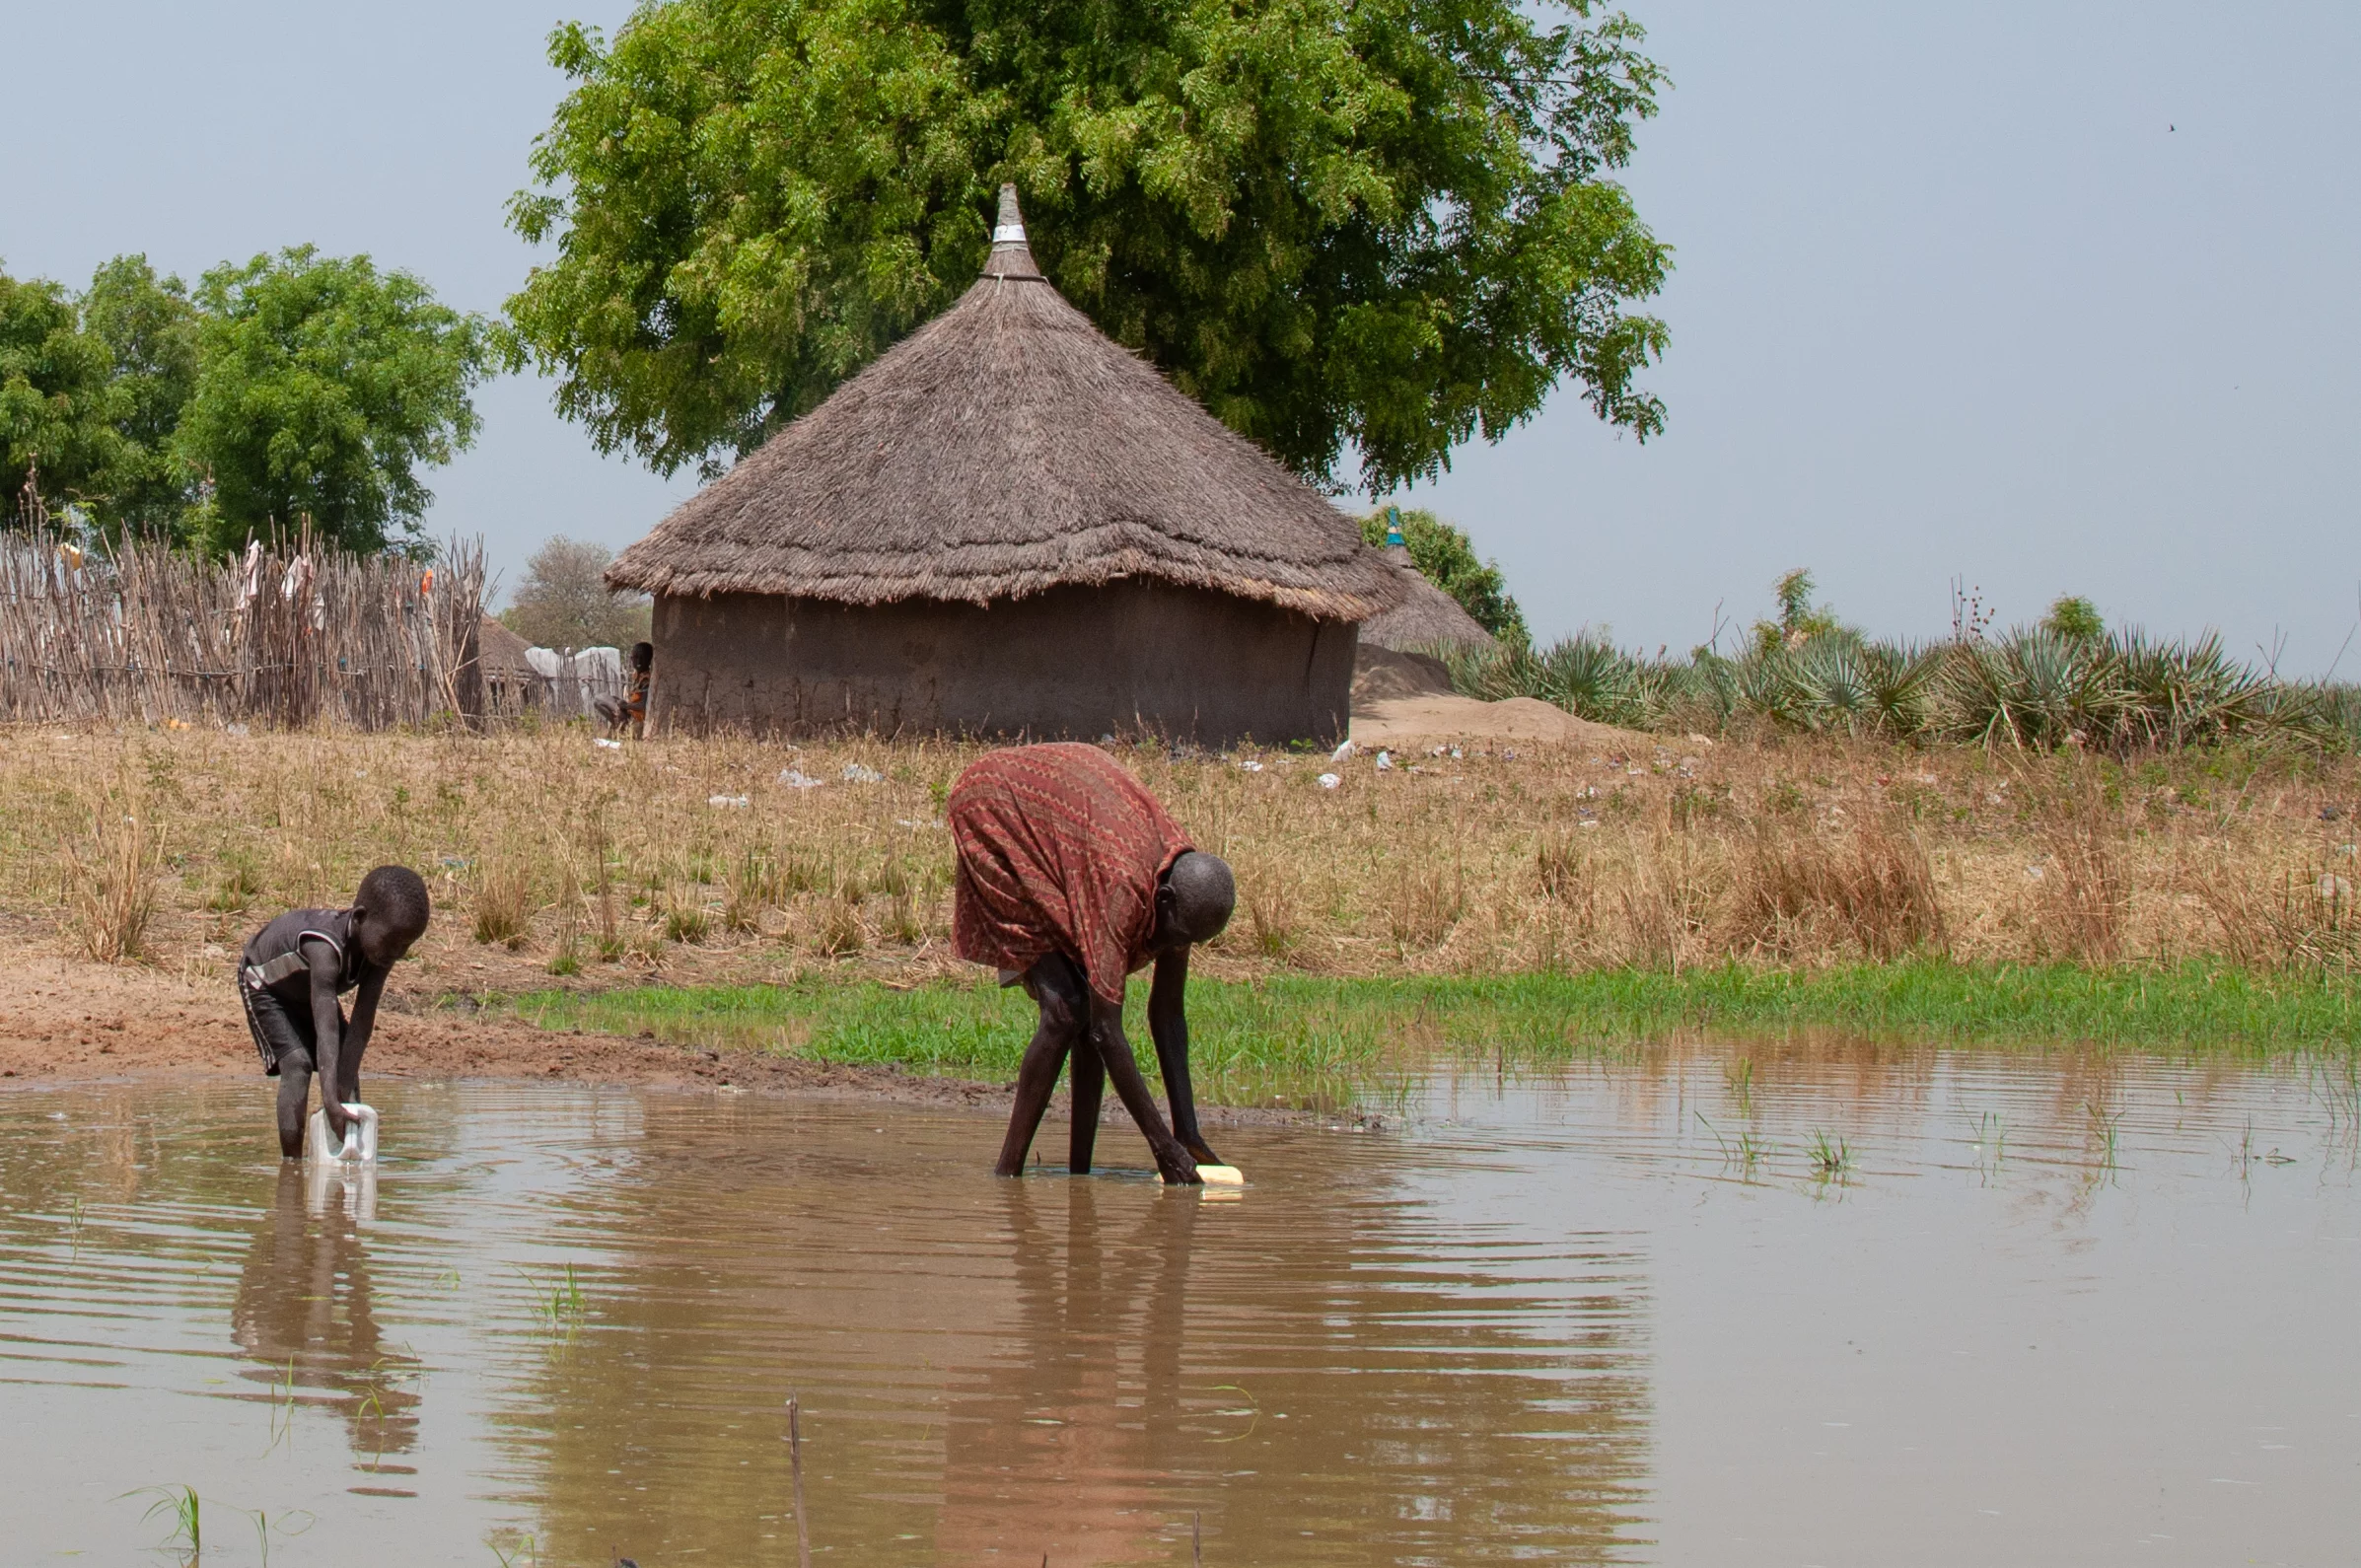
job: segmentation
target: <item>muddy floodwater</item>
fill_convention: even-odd
[[[801,1397],[811,1545],[827,1562],[893,1564],[1189,1562],[1195,1528],[1206,1564],[2352,1563],[2361,1533],[2361,1220],[2351,1069],[1825,1046],[1630,1052],[1539,1077],[1463,1069],[1401,1090],[1384,1131],[1263,1126],[1215,1137],[1252,1180],[1242,1191],[1165,1191],[1137,1169],[994,1180],[995,1120],[948,1111],[516,1084],[376,1083],[386,1150],[373,1179],[312,1181],[273,1159],[266,1086],[126,1085],[0,1096],[0,1561],[177,1561],[150,1486],[197,1491],[207,1563],[337,1564],[793,1564],[797,1547],[784,1400]],[[1110,1124],[1104,1156],[1144,1168],[1137,1135]]]

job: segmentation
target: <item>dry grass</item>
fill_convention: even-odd
[[[87,815],[85,830],[61,834],[58,845],[66,930],[80,955],[107,963],[142,957],[147,930],[157,904],[162,848],[144,792],[121,782],[86,797],[76,815]]]
[[[1915,952],[1947,952],[1947,931],[1930,861],[1906,821],[1890,810],[1871,817],[1844,834],[1797,829],[1776,818],[1762,824],[1739,867],[1728,947],[1751,948],[1785,960],[1849,945],[1870,959],[1894,960]]]
[[[1670,969],[1724,961],[1808,966],[1929,952],[1970,961],[2176,961],[2208,954],[2269,967],[2350,963],[2356,952],[2355,762],[2291,752],[2196,752],[2127,768],[2085,758],[2023,759],[1823,741],[1607,755],[1584,750],[1400,757],[1395,768],[1264,751],[1260,770],[1144,748],[1120,753],[1201,842],[1240,868],[1242,916],[1202,962],[1215,974],[1497,973],[1631,964]],[[423,953],[429,985],[503,985],[652,963],[683,978],[766,978],[834,967],[905,978],[968,971],[949,952],[951,850],[939,803],[976,746],[852,742],[796,748],[742,740],[661,741],[609,750],[576,727],[481,738],[451,735],[233,735],[206,729],[63,734],[45,727],[0,729],[0,910],[59,949],[177,964],[215,962],[275,909],[346,898],[369,865],[394,860],[427,874],[442,913]],[[778,782],[788,767],[828,783],[799,790]],[[877,784],[843,781],[855,760],[885,775]]]

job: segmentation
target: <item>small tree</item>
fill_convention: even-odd
[[[81,303],[86,331],[105,345],[111,359],[111,417],[119,440],[100,515],[111,530],[134,528],[179,537],[186,534],[195,479],[173,450],[181,413],[194,392],[199,368],[197,312],[179,276],[159,277],[143,254],[116,256],[98,269]]]
[[[499,617],[506,626],[537,646],[570,650],[595,646],[625,647],[648,636],[652,611],[646,597],[618,595],[608,589],[602,576],[613,553],[598,543],[554,535],[530,557],[525,575],[510,606]]]
[[[1519,606],[1506,590],[1504,576],[1495,561],[1478,560],[1468,535],[1425,509],[1406,509],[1398,512],[1404,542],[1419,573],[1458,602],[1486,630],[1510,646],[1525,646],[1531,636]],[[1381,508],[1361,519],[1362,535],[1374,546],[1386,543],[1391,508]]]
[[[2042,630],[2068,642],[2096,642],[2106,635],[2105,622],[2094,603],[2086,597],[2061,595],[2052,605],[2040,624]]]
[[[1774,595],[1779,606],[1778,620],[1757,620],[1751,629],[1757,651],[1766,655],[1783,646],[1797,646],[1813,639],[1845,631],[1832,606],[1815,603],[1816,582],[1808,568],[1796,568],[1782,575],[1774,584]]]

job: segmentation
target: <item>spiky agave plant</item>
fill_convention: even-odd
[[[1980,745],[2046,749],[2073,743],[2115,746],[2124,720],[2125,694],[2111,647],[2096,640],[2064,638],[2039,630],[2014,632],[2002,638],[1953,644],[1946,653],[1935,684],[1936,728],[1947,738]]]
[[[1942,663],[1941,651],[1904,644],[1865,644],[1864,662],[1878,733],[1896,741],[1920,736],[1931,723],[1933,682]]]
[[[2115,659],[2123,673],[2136,744],[2176,747],[2221,740],[2264,728],[2269,715],[2268,695],[2273,684],[2265,675],[2228,658],[2216,633],[2208,633],[2193,645],[2155,643],[2134,627],[2111,639]]]
[[[1602,636],[1587,631],[1555,643],[1538,658],[1544,697],[1584,720],[1629,727],[1649,720],[1638,697],[1635,661]]]
[[[1862,646],[1857,639],[1833,635],[1816,638],[1775,654],[1788,689],[1787,711],[1792,722],[1809,731],[1859,735],[1875,728],[1871,684]]]

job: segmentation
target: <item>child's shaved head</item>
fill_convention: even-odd
[[[406,867],[390,865],[371,870],[361,883],[354,905],[366,916],[366,926],[406,948],[424,933],[429,923],[431,908],[427,886],[415,872]]]

